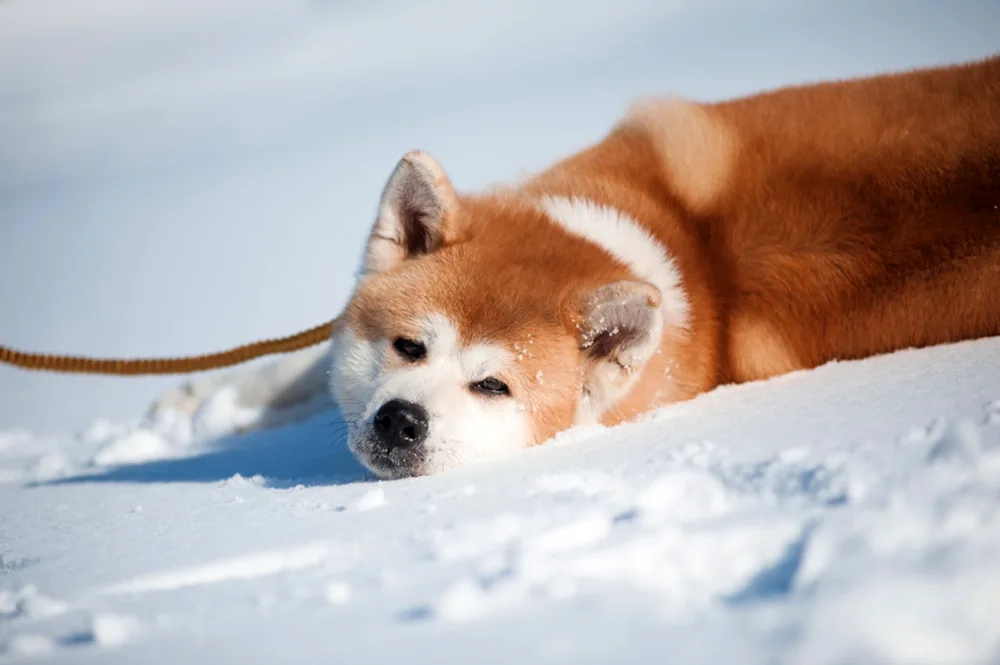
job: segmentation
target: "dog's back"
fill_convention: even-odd
[[[735,130],[743,144],[728,194],[719,209],[725,226],[715,227],[711,218],[698,221],[721,266],[727,267],[728,297],[737,304],[734,321],[762,319],[785,335],[792,354],[805,367],[834,358],[854,358],[911,346],[922,346],[1000,333],[1000,57],[982,63],[779,91],[714,107]],[[731,354],[739,371],[738,348]],[[742,331],[735,329],[730,338],[739,340]]]
[[[977,63],[789,88],[717,104],[696,104],[679,100],[642,103],[605,141],[561,163],[528,184],[529,191],[575,193],[626,210],[650,228],[680,263],[692,305],[692,356],[701,362],[692,386],[757,379],[838,359],[856,358],[898,349],[1000,334],[1000,56]]]

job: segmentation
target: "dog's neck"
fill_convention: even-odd
[[[711,273],[695,233],[693,216],[675,196],[663,194],[669,190],[665,183],[649,175],[663,172],[654,164],[642,164],[657,158],[649,140],[643,133],[619,130],[597,145],[539,175],[523,185],[521,192],[536,199],[551,218],[572,234],[581,237],[598,246],[630,269],[635,278],[656,286],[662,298],[664,324],[659,335],[658,349],[613,404],[602,405],[598,420],[607,426],[626,421],[654,408],[690,398],[718,384],[720,343],[718,298],[709,278]],[[627,161],[629,168],[615,168]]]

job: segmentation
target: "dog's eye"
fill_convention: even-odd
[[[471,384],[470,388],[475,392],[491,396],[509,396],[510,392],[509,387],[505,383],[494,377],[489,377],[480,381]]]
[[[411,362],[418,361],[426,356],[426,346],[422,343],[415,340],[404,338],[396,338],[393,343],[393,347],[403,358]]]

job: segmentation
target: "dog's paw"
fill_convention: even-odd
[[[150,407],[147,416],[154,419],[169,413],[190,418],[196,413],[215,391],[217,387],[214,382],[207,381],[198,383],[187,381],[166,393]]]
[[[147,421],[175,431],[179,423],[184,423],[190,435],[195,439],[215,438],[230,434],[238,434],[257,429],[260,425],[264,409],[247,406],[241,402],[236,385],[225,381],[206,380],[201,382],[185,382],[165,394],[151,406],[146,415]]]

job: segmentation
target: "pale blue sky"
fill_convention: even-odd
[[[796,0],[744,2],[631,0],[620,2],[333,2],[121,0],[7,0],[0,4],[0,340],[7,345],[56,352],[117,355],[154,355],[202,352],[309,327],[336,314],[347,294],[380,188],[400,154],[423,147],[439,158],[459,188],[475,188],[535,169],[598,138],[634,97],[669,92],[713,100],[788,83],[969,59],[1000,51],[1000,3],[993,1]],[[31,374],[0,367],[0,429],[23,427],[43,432],[79,429],[96,419],[138,417],[156,395],[181,379],[120,379]]]

